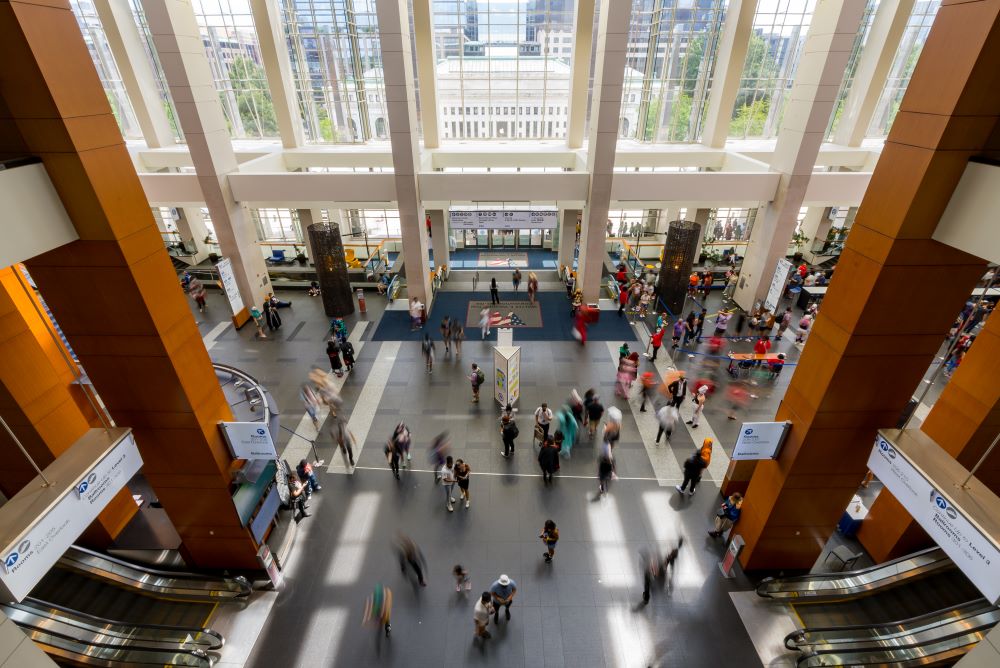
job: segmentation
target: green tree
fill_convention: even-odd
[[[770,108],[770,99],[765,97],[736,108],[734,115],[730,123],[729,136],[746,137],[762,136]]]
[[[683,68],[681,86],[684,93],[689,97],[693,97],[700,73],[707,39],[705,35],[700,35],[689,43]]]
[[[252,136],[271,137],[279,135],[275,112],[263,68],[245,56],[237,56],[232,62],[229,68],[229,76],[237,107],[246,134]]]
[[[689,140],[690,128],[690,117],[692,109],[692,98],[690,94],[682,92],[672,106],[672,113],[669,121],[668,132],[668,140],[671,141],[681,142]]]

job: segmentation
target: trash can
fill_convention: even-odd
[[[364,292],[362,288],[357,288],[356,292],[359,308],[360,313],[366,313],[366,304],[365,299]]]

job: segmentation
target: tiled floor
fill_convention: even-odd
[[[312,503],[313,516],[302,522],[285,583],[247,665],[562,666],[751,666],[770,654],[756,651],[729,594],[751,589],[745,577],[725,580],[716,568],[725,545],[706,536],[718,500],[718,486],[741,421],[770,420],[794,370],[799,351],[789,336],[775,347],[788,354],[789,365],[778,379],[746,382],[754,400],[731,421],[722,391],[709,400],[700,429],[678,428],[669,444],[651,444],[656,429],[650,413],[639,413],[637,400],[614,397],[617,344],[596,341],[584,347],[569,341],[524,341],[521,356],[521,435],[512,459],[501,458],[496,405],[485,386],[481,403],[473,405],[467,377],[472,360],[490,370],[493,343],[467,339],[461,355],[444,356],[440,343],[433,373],[427,374],[418,342],[370,340],[386,304],[380,296],[368,295],[368,312],[347,318],[359,352],[356,370],[340,381],[345,413],[360,445],[356,469],[348,469],[333,449],[329,432],[315,433],[300,404],[298,391],[311,366],[329,368],[323,346],[329,323],[318,300],[290,292],[294,307],[282,311],[284,326],[266,341],[222,324],[226,314],[222,295],[211,294],[207,314],[196,314],[213,358],[244,368],[269,388],[281,408],[282,435],[278,445],[294,463],[307,452],[310,439],[329,466],[319,471],[324,487]],[[557,409],[573,389],[595,388],[607,406],[616,405],[624,412],[622,438],[616,451],[618,480],[607,498],[594,502],[597,443],[582,437],[552,488],[542,486],[531,442],[530,413],[544,400]],[[472,464],[472,508],[446,512],[442,489],[433,484],[425,448],[442,430],[450,432],[454,455]],[[520,585],[510,624],[503,621],[485,646],[472,642],[472,598],[505,572]],[[682,536],[686,539],[671,591],[656,594],[648,608],[638,607],[642,587],[638,558],[640,548],[671,545]],[[655,364],[643,359],[640,371],[668,372],[671,366],[687,369],[690,378],[713,377],[723,388],[729,377],[701,346],[670,356],[666,347]],[[721,446],[696,496],[688,500],[675,494],[682,460],[711,432]],[[363,601],[379,581],[395,592],[392,639],[379,641],[376,631],[361,627]],[[420,589],[400,573],[391,545],[398,530],[411,535],[427,555],[429,587]],[[397,421],[405,421],[415,437],[411,468],[397,484],[386,469],[382,448]],[[554,565],[544,565],[538,534],[546,518],[556,521],[562,533]],[[474,587],[469,596],[456,594],[448,573],[457,562],[470,570]],[[748,351],[751,343],[729,340],[725,350]],[[708,309],[717,310],[721,296],[713,294]]]

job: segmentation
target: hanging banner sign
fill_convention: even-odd
[[[784,258],[778,260],[771,284],[764,302],[764,307],[774,314],[784,289],[789,273],[792,268],[792,263]]]
[[[226,294],[234,315],[239,314],[244,308],[244,304],[240,295],[235,276],[232,268],[231,261],[227,258],[222,258],[216,265],[217,270],[218,269],[223,288]]]
[[[43,472],[54,483],[47,487],[30,483],[0,510],[0,524],[3,537],[0,570],[0,594],[4,601],[22,601],[113,498],[141,468],[143,463],[131,431],[119,428],[111,430],[93,429],[75,443]],[[29,522],[23,529],[17,522]]]
[[[754,422],[750,423],[743,423],[731,459],[736,460],[751,460],[776,459],[785,438],[790,422]]]
[[[536,229],[555,228],[558,224],[558,211],[542,210],[538,211],[524,210],[449,210],[449,225],[454,229]]]
[[[251,460],[265,459],[269,460],[278,458],[273,440],[266,424],[262,422],[220,422],[223,433],[232,454],[235,458]]]
[[[868,463],[869,468],[937,544],[991,603],[996,604],[1000,599],[1000,545],[971,522],[962,510],[953,503],[946,492],[938,488],[901,450],[879,433]]]

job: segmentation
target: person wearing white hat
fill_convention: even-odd
[[[517,583],[506,574],[502,574],[490,587],[494,610],[494,623],[499,625],[499,616],[500,608],[504,607],[506,620],[511,620],[510,607],[515,595],[517,591]]]
[[[707,399],[708,386],[703,385],[697,389],[694,399],[695,406],[692,419],[687,421],[687,424],[691,425],[693,429],[698,427],[700,417]]]

